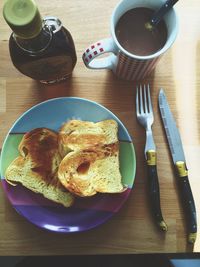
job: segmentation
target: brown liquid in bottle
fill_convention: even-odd
[[[150,20],[154,12],[152,9],[146,8],[135,8],[126,12],[119,20],[116,26],[115,33],[116,31],[116,36],[121,46],[129,52],[136,55],[140,56],[144,56],[151,55],[155,53],[161,49],[165,45],[167,38],[167,28],[163,20],[156,26],[155,26],[153,30],[150,30],[145,27],[145,23]]]
[[[35,52],[30,52],[30,50],[20,46],[16,41],[13,34],[11,36],[9,42],[10,55],[13,63],[16,68],[23,74],[41,82],[46,83],[53,83],[61,81],[71,76],[73,70],[76,64],[77,60],[74,43],[71,35],[68,30],[61,25],[52,24],[53,19],[57,22],[61,22],[56,18],[51,19],[51,21],[47,19],[46,22],[50,24],[49,26],[51,29],[52,35],[51,39],[46,47]],[[37,40],[35,40],[35,48],[37,48]]]

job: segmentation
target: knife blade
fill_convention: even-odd
[[[168,102],[163,89],[161,89],[159,93],[159,107],[161,116],[165,131],[173,161],[176,171],[180,188],[180,192],[182,197],[183,207],[185,209],[188,225],[188,243],[194,243],[196,239],[197,232],[197,228],[196,211],[195,204],[188,177],[188,171],[185,158],[181,137],[174,118],[169,106]]]

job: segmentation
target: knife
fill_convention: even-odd
[[[185,157],[182,144],[181,139],[178,128],[177,129],[176,123],[172,114],[168,103],[165,94],[162,88],[159,93],[159,106],[162,119],[167,138],[171,154],[176,171],[180,188],[182,198],[184,207],[186,212],[188,224],[188,233],[189,231],[188,240],[189,243],[194,243],[196,239],[197,231],[196,209],[188,177],[188,169],[187,169]]]

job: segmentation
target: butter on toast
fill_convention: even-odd
[[[95,123],[84,121],[72,120],[65,124],[61,129],[59,137],[59,148],[62,153],[66,155],[60,163],[58,171],[58,177],[63,185],[71,192],[79,196],[83,197],[95,195],[97,192],[104,193],[122,193],[125,189],[122,184],[122,179],[119,166],[119,144],[117,135],[118,127],[117,122],[113,120],[107,120]]]
[[[57,173],[59,165],[61,161],[61,157],[58,150],[58,134],[46,128],[37,128],[29,132],[24,135],[18,147],[20,154],[9,166],[6,171],[5,176],[6,180],[12,184],[20,183],[27,188],[37,193],[41,193],[45,197],[53,201],[61,204],[67,207],[71,206],[73,204],[74,198],[72,194],[63,187],[58,178]]]

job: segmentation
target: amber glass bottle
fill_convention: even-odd
[[[77,58],[74,43],[70,32],[64,27],[59,19],[55,17],[46,17],[42,19],[35,3],[33,0],[7,0],[4,5],[3,14],[5,19],[13,31],[9,40],[9,48],[12,61],[15,67],[23,74],[43,83],[54,83],[62,81],[70,77],[76,64]]]

